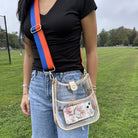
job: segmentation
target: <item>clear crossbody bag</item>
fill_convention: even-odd
[[[84,126],[95,122],[99,119],[100,115],[97,99],[94,91],[92,85],[90,78],[88,73],[85,74],[81,76],[83,77],[78,81],[77,82],[73,81],[69,81],[68,83],[64,83],[60,82],[55,78],[51,77],[52,79],[52,94],[53,112],[54,120],[57,126],[64,130],[69,130]],[[83,91],[84,93],[84,97],[80,99],[79,96],[75,98],[73,93],[75,93],[78,91]],[[66,92],[66,97],[63,99],[62,100],[58,94],[62,91]]]

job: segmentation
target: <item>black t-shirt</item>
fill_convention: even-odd
[[[83,67],[81,63],[80,50],[80,38],[82,30],[81,21],[82,17],[83,18],[93,10],[96,10],[96,5],[94,1],[95,0],[57,0],[56,2],[46,15],[42,15],[40,14],[42,28],[44,32],[52,57],[56,70],[56,72],[62,72],[74,70],[79,70],[83,71]],[[31,41],[32,39],[32,46],[34,53],[34,61],[32,69],[34,70],[38,70],[43,71],[40,59],[35,42],[33,36],[30,32],[31,25],[30,24],[30,11],[28,11],[28,14],[25,20],[24,25],[24,33]]]

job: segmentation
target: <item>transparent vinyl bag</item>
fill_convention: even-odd
[[[84,75],[83,75],[81,80],[80,80],[76,82],[72,80],[67,83],[62,83],[60,82],[55,78],[52,79],[52,94],[53,110],[53,114],[55,123],[62,129],[65,130],[69,130],[84,126],[95,122],[99,119],[100,114],[97,100],[96,96],[94,92],[90,78],[88,73]]]

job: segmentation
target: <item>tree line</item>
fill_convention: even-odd
[[[115,46],[138,46],[138,33],[135,28],[135,26],[133,29],[129,29],[125,28],[123,26],[116,29],[114,29],[107,31],[104,30],[104,29],[99,33],[97,37],[98,39],[97,43],[98,47]],[[17,49],[21,48],[21,44],[20,46],[18,38],[18,33],[16,32],[12,32],[14,33],[8,33],[9,45],[11,48],[15,48]],[[5,30],[0,27],[0,47],[7,47],[6,39],[6,35]],[[81,35],[81,39],[80,43],[82,47],[84,45],[83,42],[82,37]]]
[[[116,29],[113,29],[109,31],[105,31],[104,28],[101,32],[101,33],[98,34],[98,44],[97,42],[98,47],[114,46],[138,46],[138,33],[135,28],[135,26],[133,29],[129,29],[125,28],[122,26]]]

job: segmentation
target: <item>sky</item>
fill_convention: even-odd
[[[118,27],[123,26],[127,28],[133,29],[134,26],[138,31],[138,0],[95,0],[96,3],[98,8],[96,11],[97,23],[98,33],[100,33],[103,28],[107,31]],[[16,16],[16,12],[17,8],[18,0],[0,0],[0,15],[5,15],[7,20],[7,25],[8,33],[17,32],[19,32],[19,22]],[[0,24],[2,24],[2,20],[0,16]]]

